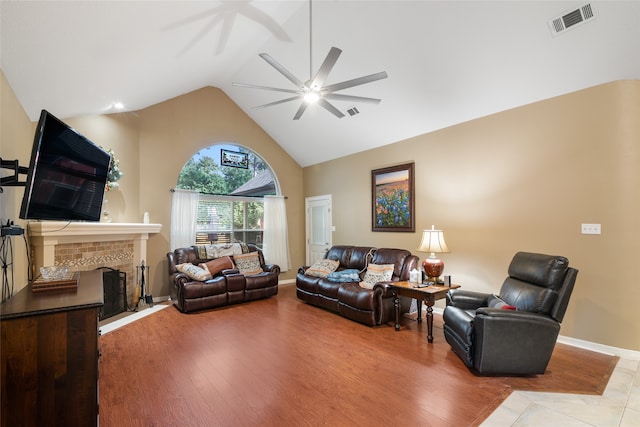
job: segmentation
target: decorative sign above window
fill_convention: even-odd
[[[221,155],[220,157],[222,166],[227,166],[245,169],[248,169],[248,153],[244,153],[221,149]]]

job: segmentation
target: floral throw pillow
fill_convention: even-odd
[[[237,255],[234,255],[233,259],[237,268],[241,274],[247,275],[251,275],[258,274],[263,272],[260,262],[259,257],[257,252],[249,252],[249,253]]]
[[[211,274],[206,270],[190,263],[185,263],[176,265],[176,269],[180,272],[184,273],[190,278],[197,281],[204,281],[208,280],[212,278]]]
[[[327,259],[322,259],[313,263],[305,272],[306,275],[315,277],[326,278],[329,274],[333,272],[337,269],[339,265],[339,261],[335,260]]]
[[[366,271],[362,282],[360,282],[360,286],[368,289],[372,289],[376,283],[386,281],[390,281],[392,277],[394,269],[394,264],[369,264]]]

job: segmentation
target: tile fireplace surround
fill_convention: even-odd
[[[127,292],[129,304],[131,303],[136,282],[136,269],[147,256],[147,241],[150,234],[157,233],[162,229],[162,224],[124,223],[106,223],[43,221],[29,223],[28,231],[35,277],[39,275],[40,266],[67,265],[70,271],[81,271],[92,270],[99,267],[109,267],[123,271],[127,274]]]

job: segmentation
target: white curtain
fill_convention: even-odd
[[[264,196],[264,237],[263,252],[265,257],[265,261],[270,264],[277,264],[283,273],[290,269],[290,261],[288,243],[288,236],[285,198],[282,196]]]
[[[192,191],[176,189],[173,194],[172,203],[171,219],[170,242],[170,249],[173,250],[179,248],[191,246],[195,243],[197,212],[197,208],[199,197],[199,193]]]

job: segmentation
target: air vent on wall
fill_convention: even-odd
[[[577,9],[572,10],[548,22],[552,33],[554,36],[564,32],[569,29],[574,28],[586,22],[595,18],[595,15],[591,4],[587,4]]]

